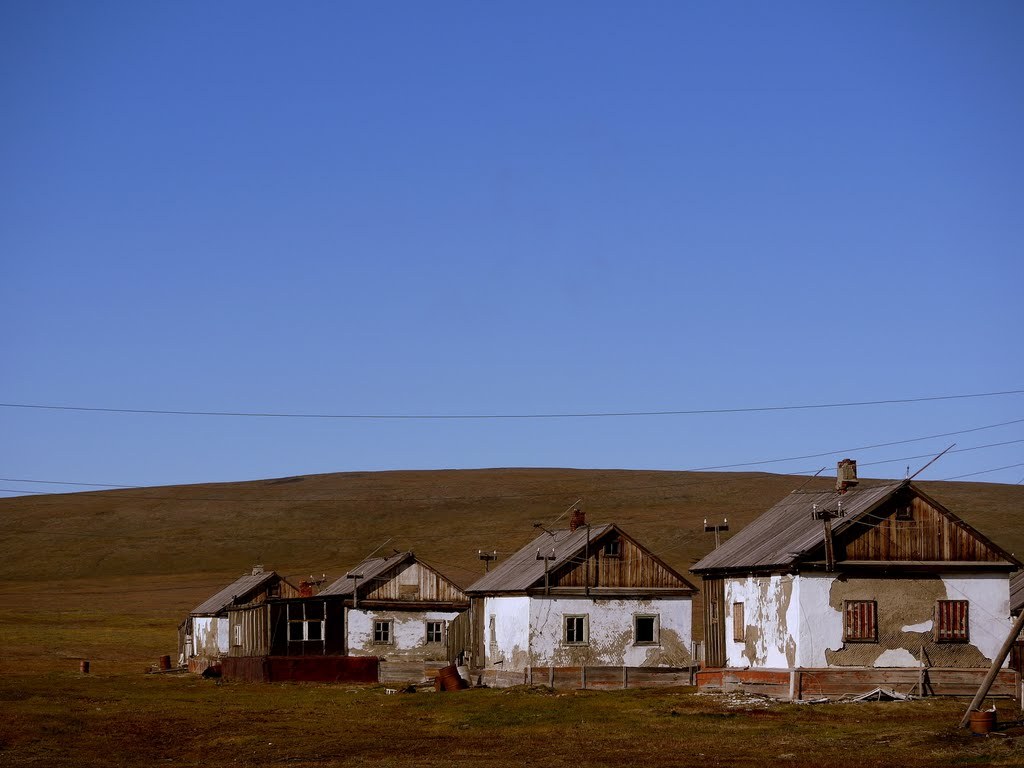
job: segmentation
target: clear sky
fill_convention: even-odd
[[[1024,389],[1024,4],[1017,2],[704,3],[662,2],[58,2],[6,0],[0,8],[0,402],[119,408],[357,414],[501,414],[675,410],[856,401]],[[683,469],[834,451],[1024,419],[1024,394],[999,397],[829,410],[626,418],[444,421],[300,420],[97,413],[0,408],[0,476],[136,485],[212,481],[349,470],[529,466]],[[861,474],[902,477],[908,456],[1024,439],[1024,422],[974,433],[850,453],[862,462],[902,459]],[[921,477],[941,478],[1024,462],[1024,441],[948,455]],[[839,457],[765,464],[772,471],[812,470]],[[1019,465],[975,478],[1016,484],[1024,475]],[[3,488],[46,489],[4,481]]]

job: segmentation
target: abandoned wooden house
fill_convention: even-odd
[[[544,533],[466,589],[471,601],[472,667],[490,685],[504,686],[534,682],[563,687],[619,687],[657,683],[676,684],[688,682],[692,661],[692,597],[697,590],[687,580],[614,524],[588,525],[582,513],[574,512],[569,528]]]
[[[468,608],[468,598],[451,580],[416,558],[412,551],[364,561],[319,593],[231,608],[228,612],[231,642],[224,668],[226,677],[252,680],[381,681],[419,681],[457,657],[463,649],[467,629],[460,630],[459,616]]]
[[[211,666],[219,663],[229,652],[229,627],[228,610],[235,606],[261,603],[269,599],[298,595],[298,589],[273,571],[265,571],[262,566],[254,566],[252,570],[213,595],[192,610],[179,627],[179,662],[193,672],[201,673]]]
[[[835,491],[794,491],[692,567],[703,578],[705,665],[697,680],[702,688],[741,688],[789,698],[834,696],[864,692],[880,686],[910,692],[956,695],[973,694],[1010,630],[1010,574],[1022,564],[908,480],[858,486],[855,461],[840,462]],[[993,692],[1013,695],[1014,672],[1004,668]]]

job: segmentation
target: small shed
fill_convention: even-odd
[[[692,663],[692,598],[697,588],[615,524],[588,525],[578,512],[567,530],[546,531],[469,587],[473,643],[473,665],[491,685],[511,685],[535,682],[573,687],[625,686],[655,679],[652,672],[664,672],[660,680],[671,683],[688,682]]]
[[[909,481],[859,485],[852,460],[841,463],[836,490],[795,490],[691,568],[702,577],[707,671],[698,677],[704,687],[740,687],[798,699],[803,691],[826,696],[863,692],[877,686],[954,695],[973,693],[1010,629],[1010,573],[1021,566],[1018,560]],[[1004,674],[999,685],[1013,685]]]
[[[250,572],[242,576],[207,599],[193,609],[179,627],[179,662],[194,672],[202,672],[228,655],[230,648],[230,636],[228,614],[231,607],[265,602],[269,599],[297,596],[299,591],[281,576],[260,566],[254,566]]]

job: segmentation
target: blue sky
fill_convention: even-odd
[[[1024,6],[1014,2],[738,3],[69,3],[24,1],[0,5],[0,324],[0,402],[178,410],[425,414],[646,411],[838,402],[1023,389],[1024,193]],[[850,409],[635,418],[471,421],[315,421],[86,413],[0,408],[2,477],[139,484],[212,481],[349,470],[523,466],[679,469],[825,452],[1024,419],[1024,395]],[[1024,438],[1023,424],[856,453],[862,463]],[[947,456],[922,477],[940,478],[1024,462],[1023,442]],[[766,465],[781,472],[814,469],[838,457]],[[1022,466],[976,478],[1013,484],[1024,477]],[[901,477],[907,460],[865,474]]]

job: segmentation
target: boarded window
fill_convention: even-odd
[[[968,612],[969,604],[967,600],[938,600],[936,608],[935,631],[935,642],[969,642],[969,616]]]
[[[634,616],[634,643],[638,645],[654,645],[659,643],[659,615],[642,615],[638,614]]]
[[[587,644],[587,619],[586,615],[566,615],[564,618],[564,629],[563,640],[566,645],[583,645]]]
[[[605,543],[604,550],[604,556],[610,558],[617,558],[621,557],[621,541],[618,539],[611,539]]]
[[[238,646],[242,646],[242,627],[240,624],[236,624],[233,628],[234,629],[233,638],[233,645]]]
[[[393,643],[392,620],[379,620],[374,622],[374,644],[389,644]]]
[[[734,642],[745,642],[745,625],[744,602],[735,602],[732,607],[732,617],[733,627],[732,638]]]
[[[443,621],[426,621],[426,642],[431,643],[439,643],[443,641]]]
[[[877,605],[875,601],[855,601],[849,600],[844,602],[844,642],[877,642]]]

